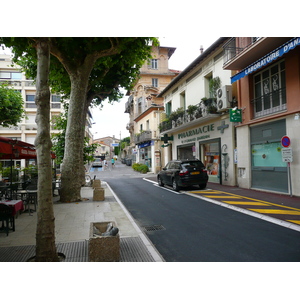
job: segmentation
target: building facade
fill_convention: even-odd
[[[120,139],[115,138],[115,136],[111,137],[109,136],[105,136],[107,137],[98,138],[93,140],[93,143],[99,144],[94,154],[96,156],[104,156],[108,159],[110,159],[114,157],[115,156],[115,152],[114,151],[115,147],[119,147],[120,145]]]
[[[237,185],[241,187],[265,190],[293,195],[300,196],[299,176],[300,172],[300,141],[299,137],[300,125],[300,38],[291,38],[267,37],[255,38],[239,37],[230,39],[224,46],[224,70],[235,70],[230,82],[237,87],[238,108],[242,111],[242,120],[236,126],[237,141],[236,150],[237,172]]]
[[[235,141],[235,130],[234,123],[230,122],[229,109],[236,105],[236,88],[232,86],[230,81],[231,71],[223,70],[223,46],[228,40],[228,38],[220,38],[203,52],[160,93],[157,97],[164,97],[164,104],[166,112],[166,117],[160,125],[160,132],[164,140],[164,144],[161,149],[165,164],[172,159],[200,159],[207,168],[209,176],[209,181],[229,185],[235,185],[236,177],[236,169],[234,157]]]
[[[174,52],[176,48],[159,46],[152,46],[152,59],[145,62],[140,71],[140,76],[133,89],[126,94],[130,97],[125,105],[125,113],[129,113],[129,121],[127,128],[130,133],[130,138],[131,144],[129,148],[125,150],[128,156],[134,162],[146,164],[152,172],[157,173],[161,167],[160,147],[161,145],[160,136],[158,128],[161,121],[164,110],[163,102],[163,98],[157,96],[170,82],[172,79],[178,75],[179,71],[171,70],[168,67],[168,61]]]

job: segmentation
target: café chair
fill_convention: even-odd
[[[24,202],[25,210],[28,210],[29,214],[30,215],[32,211],[36,211],[37,203],[37,192],[33,192],[27,191],[26,199],[22,202]],[[34,210],[31,209],[30,206],[32,203],[34,206]]]
[[[12,208],[5,204],[1,203],[0,204],[0,221],[2,221],[2,227],[1,229],[6,231],[6,235],[8,236],[10,228],[10,224],[11,226],[13,231],[15,231],[15,221],[14,217],[12,213]]]

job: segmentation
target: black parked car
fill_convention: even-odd
[[[181,187],[185,187],[194,185],[198,185],[202,189],[206,188],[207,183],[208,179],[207,171],[203,163],[199,160],[173,160],[168,163],[158,174],[157,178],[160,186],[171,185],[175,191],[179,191]]]

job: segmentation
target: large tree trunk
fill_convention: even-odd
[[[71,84],[71,88],[70,103],[68,113],[68,119],[66,132],[65,151],[62,167],[62,174],[61,178],[62,182],[61,188],[60,199],[63,202],[73,202],[82,199],[80,194],[83,178],[83,157],[84,135],[86,119],[86,98],[88,82],[91,68],[83,69],[81,72],[77,70],[76,74],[70,74]]]
[[[37,56],[38,60],[37,71],[37,78],[36,82],[37,90],[36,95],[37,113],[36,118],[37,128],[37,135],[35,143],[37,153],[38,171],[38,201],[37,220],[36,243],[36,261],[50,262],[58,261],[58,257],[55,242],[55,230],[52,193],[52,174],[50,150],[52,145],[50,135],[50,93],[48,80],[49,74],[50,61],[49,42],[48,38],[40,38],[37,42]]]

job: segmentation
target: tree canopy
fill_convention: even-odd
[[[17,91],[12,88],[11,88],[4,84],[0,84],[0,125],[4,127],[8,127],[11,125],[15,126],[22,121],[23,116],[24,118],[23,100],[20,92]]]

